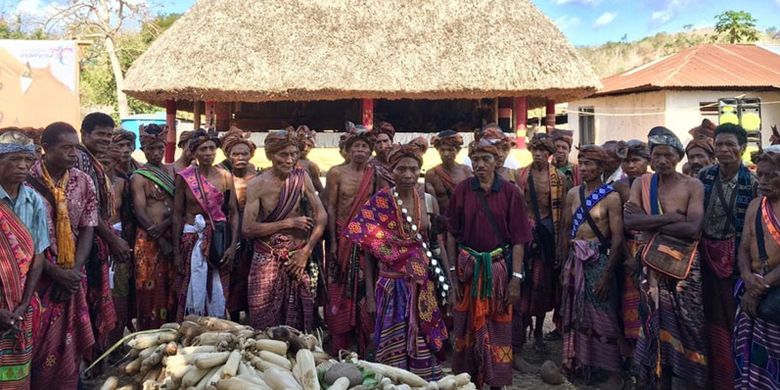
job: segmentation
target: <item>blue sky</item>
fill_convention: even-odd
[[[594,45],[612,41],[620,41],[624,34],[630,42],[660,32],[681,32],[686,24],[697,28],[714,26],[716,14],[729,10],[742,10],[750,12],[758,21],[758,27],[763,30],[768,27],[773,26],[780,28],[780,0],[633,0],[532,0],[550,19],[554,21],[575,45]],[[65,0],[0,0],[0,10],[7,13],[38,14],[45,14],[52,3],[61,3]],[[138,2],[152,3],[162,6],[162,12],[185,12],[196,0],[134,0]]]

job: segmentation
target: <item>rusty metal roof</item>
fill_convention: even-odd
[[[749,88],[754,89],[780,89],[780,56],[775,52],[759,46],[743,44],[710,44],[697,46],[643,65],[628,71],[602,79],[603,88],[597,91],[593,96],[621,94],[652,90],[669,89],[712,89],[716,88],[733,89]]]

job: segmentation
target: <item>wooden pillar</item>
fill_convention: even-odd
[[[198,130],[201,126],[201,118],[202,112],[201,105],[199,101],[195,100],[193,103],[193,117],[194,115],[193,126],[194,130]]]
[[[555,101],[552,99],[546,99],[546,108],[545,125],[547,128],[548,133],[554,128],[556,124],[555,111]]]
[[[514,123],[514,129],[517,140],[517,148],[521,149],[525,148],[527,133],[527,129],[526,125],[528,117],[528,108],[527,97],[523,96],[524,97],[515,97],[513,100],[514,106],[513,110],[514,118],[513,125]]]
[[[216,101],[207,101],[205,104],[205,126],[204,126],[207,130],[215,126],[216,114]]]
[[[176,131],[176,100],[166,100],[166,126],[168,130],[167,135],[164,157],[165,163],[173,163],[175,154],[177,134]]]
[[[498,98],[498,119],[497,123],[501,129],[505,132],[513,132],[512,126],[513,108],[513,103],[511,98]]]
[[[217,131],[227,131],[230,126],[230,122],[232,119],[231,106],[231,102],[219,102],[216,106],[216,120],[215,127]]]
[[[374,121],[373,115],[374,113],[374,99],[362,99],[361,105],[362,119],[362,125],[368,129],[372,129]]]

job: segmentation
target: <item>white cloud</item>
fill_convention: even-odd
[[[593,24],[593,28],[598,29],[606,26],[610,24],[614,21],[617,16],[617,12],[605,12],[595,20]]]
[[[661,24],[663,24],[667,22],[672,19],[673,15],[672,11],[670,10],[664,10],[662,11],[656,11],[652,12],[651,16],[651,20],[656,23]]]
[[[776,5],[780,7],[780,0],[775,0],[775,3],[778,4]]]
[[[652,0],[651,2],[652,10],[650,24],[654,26],[660,26],[674,19],[686,8],[690,8],[697,3],[701,3],[701,0]],[[774,0],[779,2],[780,0]]]
[[[565,30],[578,27],[582,21],[578,17],[574,16],[564,15],[555,19],[554,22],[560,30]]]
[[[27,16],[36,19],[44,19],[53,15],[57,11],[51,1],[33,0],[20,0],[14,11],[14,15],[23,17]]]
[[[552,3],[556,5],[564,5],[574,3],[589,5],[593,5],[597,4],[601,1],[599,0],[551,0]],[[780,0],[776,0],[776,1],[780,1]]]

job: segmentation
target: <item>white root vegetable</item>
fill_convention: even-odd
[[[377,363],[368,362],[363,360],[358,360],[357,365],[364,368],[375,372],[381,375],[391,378],[396,383],[400,383],[407,384],[412,387],[426,387],[429,383],[417,375],[406,370]]]
[[[230,342],[234,342],[237,340],[235,335],[227,332],[205,332],[196,337],[196,342],[199,345],[212,345],[214,346],[219,345],[220,342],[225,341]]]
[[[264,371],[265,382],[274,390],[284,390],[286,389],[303,390],[301,386],[297,381],[290,371],[275,367],[270,367]],[[348,379],[347,381],[347,387],[348,385]],[[346,390],[345,386],[344,390]]]
[[[465,386],[471,383],[471,378],[470,374],[466,373],[462,373],[455,376],[456,386],[459,387]]]
[[[169,375],[169,376],[175,383],[180,384],[182,381],[182,379],[192,366],[188,365],[182,365],[172,369],[166,366],[166,371]]]
[[[320,390],[320,387],[317,372],[313,356],[310,350],[302,349],[296,353],[296,363],[292,372],[295,377],[302,386],[304,390]]]
[[[241,356],[240,351],[236,349],[231,352],[225,364],[222,368],[222,378],[227,378],[232,377],[237,375],[240,359],[241,361]]]
[[[164,350],[165,354],[166,355],[170,356],[172,355],[176,355],[180,346],[180,345],[175,342],[176,341],[171,341],[166,345]]]
[[[196,358],[195,359],[195,364],[198,368],[205,369],[211,368],[219,365],[223,365],[227,360],[230,354],[229,352],[216,352],[214,353],[203,354]]]
[[[263,387],[269,389],[271,389],[264,381],[263,379],[257,376],[247,375],[239,375],[235,377],[248,382],[249,382],[255,385]]]
[[[254,347],[262,351],[267,351],[272,352],[280,356],[286,356],[288,348],[287,343],[282,341],[269,339],[263,339],[259,340],[255,340]]]
[[[134,385],[130,384],[123,386],[115,390],[134,390]]]
[[[451,375],[449,375],[445,377],[436,382],[438,389],[443,390],[454,390],[457,386],[455,377]]]
[[[288,370],[292,370],[292,364],[287,358],[266,350],[261,350],[257,355],[261,360],[266,361]]]
[[[126,374],[131,375],[133,375],[139,372],[141,367],[142,361],[143,360],[139,357],[134,360],[126,365],[124,370]]]
[[[171,323],[166,323],[160,326],[160,329],[172,329],[177,331],[179,330],[181,325],[179,323],[173,322]]]
[[[203,345],[201,346],[191,346],[182,348],[180,351],[183,355],[188,355],[209,352],[217,352],[216,346],[208,345]]]
[[[181,388],[186,389],[195,385],[199,383],[202,378],[210,371],[206,369],[201,369],[195,366],[191,366],[187,373],[183,377],[181,383]]]
[[[216,383],[216,388],[219,390],[243,390],[245,389],[250,390],[267,390],[269,387],[264,387],[260,385],[250,382],[238,377],[232,377],[234,378],[223,379]]]
[[[160,364],[163,357],[163,352],[167,345],[159,345],[150,355],[142,361],[141,371],[145,371],[150,369]]]
[[[158,336],[158,343],[161,344],[166,344],[169,342],[176,340],[178,334],[174,331],[167,331],[169,332],[160,333]]]
[[[219,373],[221,367],[212,367],[212,368],[208,370],[208,372],[195,387],[195,390],[206,390],[206,389],[211,382],[211,381],[214,376],[214,375]]]
[[[143,361],[144,360],[153,354],[156,349],[157,349],[158,345],[154,345],[154,346],[144,349],[139,353],[138,358],[139,358]]]
[[[350,382],[348,378],[344,377],[342,377],[338,379],[327,389],[330,390],[347,390],[349,386]],[[276,390],[278,389],[273,389]]]
[[[106,379],[106,380],[101,387],[100,390],[114,390],[117,388],[119,381],[117,377],[116,376],[112,376]]]

